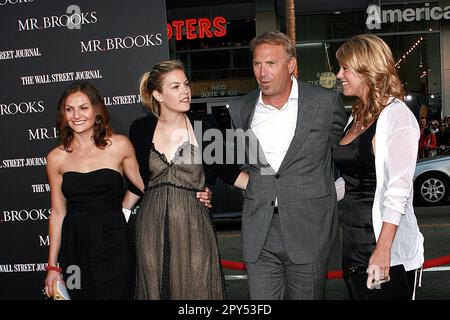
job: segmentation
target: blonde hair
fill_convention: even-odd
[[[356,75],[360,77],[369,90],[367,104],[365,106],[361,97],[353,104],[352,114],[358,118],[363,119],[363,123],[366,125],[376,119],[386,105],[386,98],[392,96],[404,101],[404,91],[396,69],[392,53],[388,45],[381,39],[375,35],[365,34],[352,37],[341,46],[336,53],[336,57],[340,65],[347,65]]]
[[[153,95],[154,90],[161,92],[164,79],[167,74],[175,70],[180,70],[184,72],[186,71],[182,62],[178,60],[170,60],[161,62],[155,65],[151,71],[143,74],[140,79],[140,89],[141,101],[144,106],[154,115],[159,118],[160,114],[160,107],[159,103]]]

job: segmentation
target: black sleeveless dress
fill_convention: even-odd
[[[150,179],[136,219],[136,254],[137,260],[136,289],[135,298],[141,300],[155,299],[168,300],[200,299],[204,300],[225,299],[223,272],[221,267],[217,241],[208,209],[196,197],[196,192],[202,190],[205,185],[205,176],[200,156],[200,149],[189,142],[185,142],[177,151],[174,158],[171,162],[152,145],[149,158]],[[195,162],[191,159],[200,159]]]
[[[349,281],[349,275],[357,269],[365,271],[370,258],[376,246],[376,241],[373,228],[372,217],[372,209],[376,187],[375,157],[372,148],[372,140],[376,131],[377,119],[366,131],[347,145],[338,144],[333,153],[333,160],[345,181],[345,197],[338,204],[342,229],[342,263],[344,279],[351,299],[367,299],[371,300],[384,299],[403,299],[410,300],[413,294],[415,270],[406,272],[406,277],[410,290],[408,294],[402,288],[399,295],[399,286],[403,286],[402,274],[397,272],[393,282],[392,267],[390,272],[392,280],[381,290],[367,290],[363,296],[355,297]]]
[[[369,128],[347,145],[338,144],[333,153],[334,163],[339,170],[346,183],[345,190],[345,197],[338,204],[342,229],[343,243],[342,249],[344,278],[348,278],[348,267],[367,266],[370,256],[375,248],[376,244],[372,221],[372,209],[376,187],[375,158],[372,148],[372,140],[375,134],[377,119]],[[350,123],[347,128],[352,127]]]
[[[75,284],[77,283],[69,278],[76,273],[67,273],[68,266],[79,266],[81,273],[80,288],[72,289],[68,288],[71,299],[131,299],[133,295],[133,277],[134,265],[133,252],[127,230],[127,225],[121,209],[124,192],[123,177],[119,172],[109,168],[105,168],[85,173],[70,171],[63,174],[62,191],[67,200],[67,212],[63,222],[59,261],[64,271],[64,280]]]

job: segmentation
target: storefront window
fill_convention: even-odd
[[[398,64],[398,71],[405,88],[408,105],[413,109],[425,105],[430,109],[432,117],[438,117],[442,106],[441,67],[441,46],[440,31],[441,27],[450,24],[450,9],[439,1],[430,1],[400,2],[396,0],[351,0],[341,1],[321,0],[297,0],[296,5],[296,33],[299,79],[341,92],[342,88],[335,75],[338,70],[335,52],[344,41],[357,34],[370,33],[378,35],[388,43]],[[171,58],[179,59],[185,63],[192,89],[194,99],[214,99],[242,95],[258,87],[253,75],[249,43],[256,34],[257,25],[270,25],[271,21],[262,21],[264,16],[261,12],[270,11],[270,1],[257,5],[257,1],[237,0],[212,1],[208,0],[196,0],[187,4],[181,0],[170,0],[168,4],[168,21],[175,20],[197,19],[196,31],[200,29],[198,19],[207,17],[212,22],[217,15],[226,19],[226,35],[218,37],[187,39],[185,30],[182,39],[169,41]],[[285,32],[285,1],[273,1],[273,13],[277,15],[277,24],[281,31]],[[351,106],[354,99],[347,97],[343,97],[345,104]]]
[[[251,53],[249,47],[249,43],[254,37],[256,32],[254,16],[244,17],[231,19],[227,16],[223,16],[226,21],[226,35],[218,37],[188,39],[183,36],[181,40],[171,39],[170,44],[170,54],[172,59],[180,59],[185,65],[187,73],[192,85],[192,94],[193,98],[212,98],[242,95],[257,87],[253,77]],[[186,19],[192,19],[185,16],[177,16],[178,21],[186,21]]]
[[[398,64],[398,72],[404,86],[406,103],[410,106],[413,111],[417,111],[423,105],[429,108],[429,119],[439,118],[442,109],[441,94],[441,75],[440,40],[439,33],[425,33],[427,34],[391,35],[379,35],[389,45]],[[297,46],[299,73],[299,78],[304,81],[342,92],[339,80],[334,76],[339,70],[339,66],[335,57],[335,53],[343,41],[303,44]],[[342,96],[347,107],[352,105],[354,98]]]
[[[378,12],[381,22],[378,26],[369,25],[374,22],[369,19],[371,12],[367,9],[373,2],[359,1],[353,1],[353,8],[334,8],[329,12],[314,11],[314,6],[308,1],[304,1],[310,5],[305,7],[306,12],[298,14],[296,18],[297,30],[297,48],[299,75],[301,80],[323,86],[341,92],[340,82],[332,75],[337,73],[339,69],[334,53],[345,40],[355,35],[365,33],[372,33],[378,35],[389,45],[398,64],[399,75],[404,85],[406,102],[418,117],[418,109],[424,106],[429,109],[428,119],[439,118],[442,110],[441,68],[440,25],[449,24],[450,12],[446,13],[444,7],[440,7],[439,2],[401,3],[390,1],[382,1]],[[354,98],[342,96],[347,107],[352,105]],[[380,1],[374,1],[378,6]],[[282,20],[281,26],[285,25]]]

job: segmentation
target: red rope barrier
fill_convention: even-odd
[[[450,255],[445,256],[432,259],[428,260],[424,262],[424,269],[428,269],[429,268],[438,266],[448,264],[450,263]]]
[[[327,279],[339,279],[343,278],[343,271],[341,270],[337,271],[329,271],[327,275]]]
[[[244,271],[246,270],[246,266],[245,263],[229,261],[230,260],[224,260],[222,259],[221,261],[223,269],[224,268],[231,269],[235,270]]]
[[[450,255],[445,256],[432,259],[428,260],[424,262],[423,268],[426,269],[447,264],[450,264]],[[221,261],[222,265],[223,268],[244,271],[246,270],[246,266],[245,263],[240,262],[236,262],[222,259]],[[343,273],[341,269],[337,271],[329,271],[327,275],[328,280],[329,279],[339,279],[343,277]]]

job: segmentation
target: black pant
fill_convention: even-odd
[[[413,295],[415,284],[415,274],[416,270],[407,271],[403,271],[404,274],[390,274],[391,280],[391,284],[383,287],[383,284],[380,289],[364,290],[363,294],[353,292],[352,285],[350,280],[351,272],[350,270],[352,266],[343,262],[343,266],[344,280],[351,300],[411,300]],[[396,288],[392,288],[392,284],[396,283],[397,278],[403,277],[406,273],[407,285],[410,290],[406,290],[405,294],[401,295],[395,295],[395,298],[390,298],[393,290],[396,290]],[[362,282],[360,286],[365,286],[365,282],[367,278],[366,274],[363,276],[357,278]],[[355,281],[354,279],[351,281]]]

